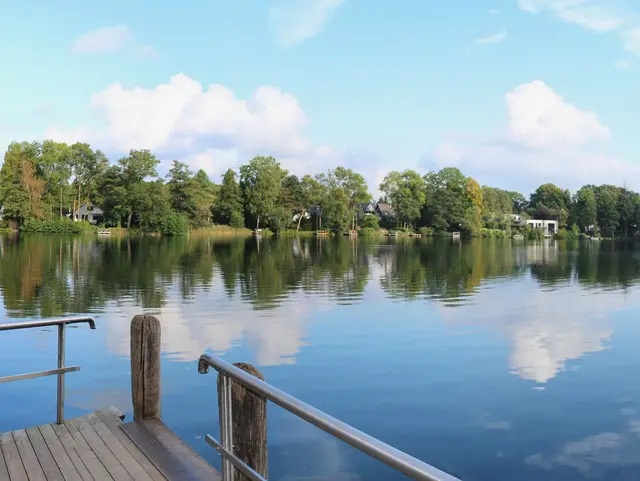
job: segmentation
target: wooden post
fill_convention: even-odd
[[[267,402],[265,398],[254,393],[231,379],[232,399],[232,426],[234,454],[266,479],[268,479],[267,421]],[[249,364],[243,363],[233,363],[237,367],[261,380],[265,379],[258,369]],[[235,469],[234,481],[249,481],[249,479],[237,469]],[[220,396],[220,386],[221,376],[218,375],[218,393]]]
[[[161,419],[161,408],[160,399],[161,393],[160,374],[161,328],[159,320],[153,316],[143,315],[137,315],[131,320],[130,335],[131,369],[132,396],[134,415],[134,420]]]

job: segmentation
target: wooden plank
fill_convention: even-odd
[[[48,481],[65,481],[61,472],[43,438],[38,427],[34,427],[28,429],[25,431],[33,449],[47,480]]]
[[[153,481],[151,477],[147,472],[123,445],[119,441],[94,412],[85,416],[86,420],[100,438],[135,481]]]
[[[81,457],[74,441],[66,426],[62,425],[53,424],[49,425],[71,460],[74,466],[77,470],[81,478],[82,479],[92,481],[93,479]]]
[[[66,451],[51,425],[44,425],[39,427],[39,430],[49,450],[66,481],[83,481],[83,477],[77,468],[70,454]],[[89,473],[87,472],[84,479],[89,479]],[[72,452],[77,458],[77,453],[72,448]],[[78,463],[82,464],[78,457]]]
[[[164,481],[166,479],[156,467],[128,437],[121,428],[123,424],[118,413],[116,413],[111,410],[101,410],[96,413],[118,440],[140,464],[151,477],[155,481]]]
[[[17,447],[11,433],[10,433],[0,435],[0,450],[2,451],[8,474],[9,479],[13,481],[28,481],[28,478],[19,454]]]
[[[193,481],[200,480],[211,480],[218,481],[222,479],[220,474],[195,452],[166,427],[160,420],[153,419],[145,421],[123,424],[122,429],[140,449],[156,466],[167,479],[176,479]]]
[[[26,472],[30,481],[46,481],[46,478],[27,435],[25,430],[20,430],[12,432],[12,434]]]
[[[9,474],[7,468],[7,466],[5,462],[4,455],[1,448],[0,449],[0,481],[9,481]]]
[[[64,425],[52,425],[59,438],[62,442],[65,430],[71,439],[72,445],[93,479],[97,481],[113,481],[112,477],[108,472],[95,453],[91,449],[86,441],[82,436],[77,428],[71,422],[67,421]]]
[[[86,418],[77,418],[77,419],[67,422],[67,426],[75,427],[88,444],[91,449],[113,478],[118,481],[123,481],[132,480],[132,478],[123,466],[100,438],[90,425]]]

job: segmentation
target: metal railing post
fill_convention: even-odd
[[[57,414],[56,421],[60,426],[64,421],[65,384],[64,372],[62,372],[57,375]],[[58,369],[63,369],[65,362],[65,324],[63,323],[58,325]]]
[[[233,445],[232,400],[231,379],[226,374],[220,373],[220,392],[219,396],[220,410],[220,419],[221,441],[222,447],[229,452],[234,453]],[[228,458],[222,458],[222,469],[223,481],[233,481],[234,477],[234,466]]]

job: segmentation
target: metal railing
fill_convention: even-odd
[[[313,407],[253,376],[233,365],[217,357],[205,354],[200,357],[198,369],[201,374],[206,374],[211,366],[221,375],[219,400],[221,417],[220,422],[221,438],[220,442],[208,434],[205,438],[208,444],[215,448],[222,457],[223,481],[233,481],[235,467],[249,478],[256,481],[268,481],[233,453],[233,444],[231,394],[232,379],[252,391],[335,437],[343,441],[357,449],[416,480],[431,481],[459,481],[458,479],[391,446]]]
[[[48,370],[8,376],[0,377],[0,383],[30,379],[53,375],[57,375],[57,413],[56,420],[57,424],[62,424],[64,419],[65,381],[64,374],[71,372],[80,371],[80,366],[65,366],[65,329],[67,325],[75,324],[88,323],[91,330],[96,328],[94,319],[90,317],[72,317],[68,318],[54,319],[5,324],[0,324],[0,332],[5,331],[57,326],[58,330],[57,357],[57,369]]]

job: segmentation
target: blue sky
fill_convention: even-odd
[[[151,148],[166,163],[176,157],[217,177],[223,169],[236,166],[258,153],[273,154],[293,173],[318,172],[342,163],[364,173],[373,191],[388,170],[414,168],[424,172],[452,164],[483,183],[528,191],[544,180],[574,189],[584,183],[625,183],[639,190],[635,127],[640,106],[637,90],[640,48],[640,7],[624,0],[402,0],[239,0],[235,2],[191,0],[187,5],[163,0],[148,2],[118,0],[106,3],[66,0],[63,9],[47,1],[12,2],[0,0],[0,56],[3,66],[0,81],[0,142],[49,138],[66,141],[87,141],[116,158],[131,148]]]

